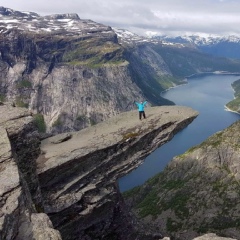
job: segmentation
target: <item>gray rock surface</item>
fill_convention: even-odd
[[[44,239],[41,236],[45,235],[46,239],[58,240],[62,239],[58,231],[53,229],[50,220],[46,214],[38,214],[36,208],[42,206],[42,200],[38,181],[38,177],[36,173],[36,164],[33,163],[39,153],[39,141],[36,135],[36,129],[32,123],[32,118],[30,114],[26,109],[14,108],[9,105],[0,105],[0,183],[0,198],[1,202],[0,211],[0,239],[4,240],[13,239],[21,240]],[[34,221],[34,219],[38,219],[38,221]]]
[[[16,239],[19,240],[34,240],[32,239],[39,240],[60,240],[62,239],[60,234],[58,230],[53,229],[52,223],[51,222],[48,216],[44,213],[32,213],[30,217],[30,221],[25,221],[28,219],[26,219],[21,223],[20,227],[19,232]]]
[[[128,112],[95,126],[76,132],[60,134],[42,141],[41,148],[42,153],[37,160],[38,171],[41,189],[40,190],[35,161],[40,152],[38,135],[32,121],[32,117],[28,110],[21,108],[14,108],[8,104],[0,105],[0,183],[0,195],[1,199],[0,218],[0,239],[33,240],[43,240],[47,239],[58,240],[62,239],[60,233],[55,229],[46,213],[39,213],[35,210],[48,212],[54,224],[61,232],[65,239],[74,239],[77,235],[79,239],[93,239],[97,236],[106,237],[117,236],[123,239],[132,239],[133,233],[138,235],[138,239],[145,240],[159,239],[161,234],[141,229],[142,227],[133,216],[129,214],[115,184],[116,180],[138,166],[149,153],[159,146],[170,140],[176,132],[180,130],[192,121],[198,114],[191,109],[179,106],[146,108],[147,119],[139,120],[137,111]],[[222,238],[214,234],[207,234],[193,240],[230,240],[230,238]],[[171,239],[166,237],[162,239]],[[234,194],[230,195],[234,198]]]
[[[87,239],[111,235],[123,239],[132,239],[131,232],[133,227],[133,223],[117,189],[116,183],[117,179],[131,171],[142,163],[145,157],[158,147],[167,142],[179,131],[191,123],[198,113],[190,108],[177,106],[163,106],[161,107],[146,108],[147,119],[139,120],[137,111],[126,112],[99,124],[82,130],[78,132],[72,132],[72,138],[59,144],[51,143],[60,137],[55,136],[42,141],[41,148],[42,153],[37,160],[37,166],[41,190],[44,200],[44,206],[45,210],[50,216],[54,226],[60,231],[64,239],[71,239],[77,236],[81,239]]]
[[[195,240],[238,240],[234,238],[234,239],[232,238],[220,237],[215,234],[211,233],[207,234],[206,234],[202,236],[192,239]]]

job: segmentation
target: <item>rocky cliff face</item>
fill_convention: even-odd
[[[0,178],[1,183],[0,192],[1,199],[0,218],[0,239],[20,239],[26,239],[26,240],[43,238],[48,239],[60,240],[61,237],[58,231],[53,229],[51,221],[45,213],[39,213],[43,207],[43,203],[37,175],[36,172],[36,158],[40,153],[39,145],[40,143],[36,129],[32,121],[32,118],[27,110],[21,109],[11,108],[11,106],[5,105],[0,107],[1,116],[0,121]]]
[[[149,153],[172,138],[174,134],[189,124],[198,115],[193,109],[182,107],[160,107],[147,109],[147,119],[139,121],[137,111],[122,114],[106,122],[78,132],[61,134],[43,141],[41,147],[41,155],[36,159],[39,153],[39,137],[31,116],[27,110],[14,108],[9,105],[1,105],[0,109],[1,117],[0,127],[1,133],[1,149],[0,153],[1,171],[1,222],[0,233],[1,239],[40,239],[40,236],[45,236],[45,239],[61,239],[59,232],[53,229],[52,225],[60,231],[63,239],[145,239],[157,239],[161,236],[160,232],[155,233],[141,229],[141,225],[131,216],[126,208],[116,183],[117,179],[138,166]]]
[[[12,107],[8,105],[0,105],[0,112],[1,116],[0,123],[0,165],[1,175],[0,239],[15,239],[19,240],[48,239],[56,240],[65,239],[131,239],[147,240],[162,239],[162,229],[154,229],[151,225],[147,227],[132,215],[128,210],[116,184],[116,179],[127,173],[139,165],[147,155],[157,147],[170,140],[175,133],[187,125],[197,116],[197,112],[185,107],[169,107],[147,108],[147,119],[142,121],[138,120],[136,111],[122,114],[106,122],[78,132],[61,134],[43,141],[41,145],[41,155],[39,145],[39,137],[32,117],[27,110]],[[214,234],[208,234],[195,239],[214,240],[230,240],[230,238],[221,238]],[[225,139],[229,150],[229,136],[238,129],[233,128],[231,133],[222,133],[222,138]],[[220,193],[232,198],[237,197],[232,188],[226,193]],[[234,153],[231,153],[231,162],[234,170],[236,167]],[[225,206],[224,211],[232,211],[232,202]],[[218,197],[204,199],[212,204],[215,200],[220,201]],[[174,192],[174,183],[166,177],[166,180]],[[223,182],[229,184],[228,178],[232,181],[233,176],[225,177]],[[234,228],[230,228],[230,233],[237,235],[238,231]],[[176,215],[182,214],[182,207],[178,206]],[[190,227],[184,234],[188,231],[191,236],[192,232]],[[180,168],[178,175],[182,174],[183,168]],[[209,140],[215,146],[215,139]],[[238,145],[230,145],[235,149]],[[225,190],[230,187],[222,186]],[[227,167],[225,165],[223,171],[225,172]],[[189,175],[194,172],[189,170]],[[224,164],[224,156],[221,163]],[[198,199],[194,199],[195,205]]]
[[[190,239],[205,232],[214,232],[220,235],[239,239],[240,234],[239,221],[240,221],[239,188],[240,167],[239,163],[240,149],[239,140],[240,120],[223,131],[217,133],[198,146],[191,149],[182,155],[175,157],[161,174],[148,181],[143,187],[136,189],[132,193],[128,193],[129,204],[133,206],[137,215],[144,219],[144,222],[151,223],[155,226],[163,230],[165,234],[172,236],[177,239]]]
[[[23,13],[0,7],[0,14],[0,100],[14,102],[16,106],[29,108],[34,113],[43,114],[48,131],[53,133],[77,130],[93,125],[126,110],[134,109],[133,101],[147,99],[154,104],[159,104],[163,101],[159,94],[162,89],[157,82],[156,86],[160,90],[155,94],[145,91],[141,84],[136,83],[130,68],[130,64],[126,57],[126,50],[118,43],[117,36],[110,27],[87,20],[82,20],[75,14],[64,14],[42,17],[34,13]],[[161,67],[155,67],[154,71],[161,71]],[[149,71],[141,69],[141,73]],[[164,102],[172,104],[169,100]],[[145,77],[142,81],[148,81]]]
[[[158,147],[171,139],[175,133],[187,125],[197,116],[196,112],[188,108],[180,107],[156,107],[154,108],[146,108],[147,118],[139,122],[137,111],[128,112],[92,127],[70,135],[65,134],[46,139],[42,142],[41,149],[43,153],[37,160],[39,180],[44,201],[45,211],[50,217],[54,225],[61,233],[64,239],[75,239],[77,235],[79,239],[133,239],[133,233],[144,236],[140,239],[148,239],[146,233],[139,229],[133,231],[134,225],[128,212],[125,207],[116,185],[116,180],[138,166],[148,154]]]

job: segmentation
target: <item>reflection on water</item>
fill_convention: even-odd
[[[121,191],[125,191],[142,184],[149,178],[162,171],[167,164],[174,156],[182,154],[191,147],[199,144],[212,134],[229,126],[234,122],[240,119],[240,115],[225,110],[224,105],[228,102],[233,99],[233,91],[231,85],[231,83],[240,78],[239,76],[229,75],[208,75],[210,76],[197,77],[189,80],[189,84],[184,85],[180,87],[174,88],[162,94],[162,96],[176,103],[176,105],[182,105],[191,107],[199,112],[199,116],[187,127],[180,132],[169,142],[159,148],[146,158],[144,163],[138,168],[119,180],[119,186]]]

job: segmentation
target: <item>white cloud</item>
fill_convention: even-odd
[[[203,0],[199,1],[185,0],[170,0],[166,1],[154,0],[123,0],[119,1],[105,0],[70,0],[66,1],[60,0],[44,0],[38,1],[20,0],[1,0],[1,5],[7,7],[22,11],[32,11],[42,15],[46,15],[56,13],[78,13],[81,19],[90,19],[110,26],[114,26],[128,29],[142,35],[146,32],[158,32],[168,34],[192,32],[219,34],[236,34],[240,35],[240,28],[239,30],[240,18],[239,12],[240,6],[240,0]]]

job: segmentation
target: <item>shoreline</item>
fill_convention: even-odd
[[[185,77],[188,79],[189,78],[194,78],[198,76],[205,75],[234,75],[238,76],[239,75],[240,77],[240,72],[230,73],[232,72],[220,71],[217,71],[213,72],[208,72],[196,73]]]
[[[202,75],[234,75],[238,76],[239,75],[240,77],[240,72],[233,73],[229,72],[221,71],[216,71],[214,72],[207,72],[197,73],[187,76],[182,80],[183,82],[183,84],[181,84],[171,87],[167,89],[166,89],[160,93],[160,97],[161,95],[161,94],[165,92],[175,88],[178,87],[182,86],[186,84],[188,84],[188,79],[190,79],[195,78]]]
[[[232,110],[225,105],[226,106],[224,106],[226,111],[231,111],[229,112],[238,113],[236,114],[240,115],[240,112]],[[234,99],[236,99],[235,93],[236,95],[236,90],[234,89],[233,84],[235,82],[240,80],[237,80],[235,81],[231,84],[231,87],[233,91],[234,95]]]
[[[217,71],[215,72],[210,72],[198,73],[188,76],[183,79],[183,84],[180,84],[169,88],[165,90],[160,93],[160,96],[166,92],[170,90],[175,88],[180,87],[189,83],[188,80],[189,79],[199,76],[204,75],[234,75],[238,76],[239,75],[240,77],[240,73],[233,73]],[[227,111],[235,113],[239,115],[240,115],[240,112],[239,112],[232,110],[225,105],[224,106],[224,110]],[[232,89],[234,94],[233,95],[234,99],[236,98],[235,95],[235,91],[231,83],[231,87]]]
[[[240,115],[240,113],[236,111],[234,111],[229,108],[225,105],[224,104],[225,111],[227,111],[235,113],[239,115]]]
[[[187,78],[186,78],[182,80],[183,82],[183,84],[176,85],[167,89],[166,89],[160,93],[160,96],[164,93],[172,89],[183,86],[184,85],[188,84],[188,82]]]

